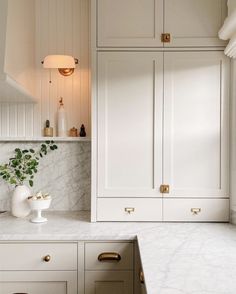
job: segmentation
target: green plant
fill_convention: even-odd
[[[7,182],[13,185],[23,185],[24,182],[28,181],[29,185],[32,187],[34,183],[34,177],[38,170],[39,162],[41,158],[48,154],[49,151],[53,151],[59,148],[57,146],[53,141],[47,141],[41,145],[38,150],[31,149],[24,149],[16,148],[14,157],[10,158],[8,163],[0,166],[0,177]]]

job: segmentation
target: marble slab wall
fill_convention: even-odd
[[[57,142],[58,150],[51,152],[45,157],[40,162],[39,170],[35,177],[35,181],[31,192],[36,192],[41,191],[50,193],[53,199],[50,210],[90,210],[90,202],[91,172],[90,163],[91,151],[90,142]],[[5,142],[0,144],[0,164],[7,163],[9,158],[11,157],[15,148],[37,148],[42,142],[31,142],[27,143],[23,142]],[[11,187],[1,179],[0,182],[0,210],[10,210],[10,204],[13,187]]]

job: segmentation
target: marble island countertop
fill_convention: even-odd
[[[0,215],[0,241],[28,241],[43,240],[47,241],[60,240],[132,240],[137,238],[139,246],[146,284],[148,294],[229,294],[236,294],[236,226],[228,224],[188,223],[89,223],[89,214],[85,212],[49,212],[47,215],[49,222],[45,224],[32,224],[26,219],[17,219],[11,216],[7,213]]]

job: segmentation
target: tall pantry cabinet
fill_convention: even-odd
[[[92,0],[92,89],[93,111],[92,174],[92,221],[228,221],[229,213],[228,172],[228,99],[229,62],[223,53],[224,43],[217,38],[218,31],[222,24],[226,11],[226,0]]]

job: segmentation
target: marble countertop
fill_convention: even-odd
[[[147,293],[151,294],[236,294],[236,226],[228,224],[190,223],[89,223],[89,214],[85,212],[72,212],[68,213],[60,212],[49,212],[47,215],[49,222],[45,224],[32,224],[26,219],[17,219],[11,216],[7,213],[0,215],[0,241],[24,241],[45,240],[49,241],[58,240],[132,240],[137,238],[145,277]]]

